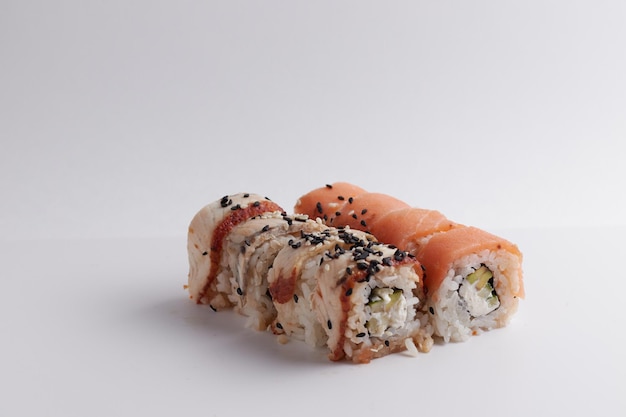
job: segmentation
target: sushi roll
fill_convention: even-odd
[[[348,230],[327,227],[316,233],[301,233],[298,239],[289,241],[287,247],[276,256],[273,267],[268,274],[268,281],[272,298],[277,312],[277,316],[272,326],[274,334],[282,334],[304,341],[309,345],[319,347],[325,345],[327,338],[322,326],[318,321],[312,309],[311,298],[317,286],[317,272],[321,269],[325,269],[328,261],[338,254],[344,252],[352,246],[364,242],[374,241],[374,236],[357,230],[352,232]]]
[[[465,341],[472,335],[491,329],[505,326],[517,309],[519,299],[524,297],[522,266],[522,255],[517,246],[501,238],[474,227],[468,227],[451,221],[437,211],[405,206],[395,198],[383,194],[365,192],[350,196],[348,202],[336,209],[341,215],[331,218],[335,226],[349,225],[372,233],[383,242],[392,244],[407,251],[418,259],[425,269],[424,280],[427,302],[422,305],[430,315],[435,334],[445,341]],[[317,189],[300,198],[295,207],[295,211],[315,216],[317,206],[325,207],[333,197],[327,190]],[[345,211],[352,215],[344,216]]]
[[[259,330],[266,330],[277,314],[268,289],[267,276],[273,265],[275,258],[283,248],[287,246],[302,233],[308,233],[322,230],[328,228],[320,221],[311,220],[305,215],[289,216],[284,213],[274,212],[264,214],[252,218],[234,227],[226,239],[226,259],[230,285],[228,296],[230,302],[240,314],[248,317],[247,326]]]
[[[231,274],[228,267],[228,262],[224,249],[226,239],[234,227],[256,216],[267,213],[284,211],[280,206],[266,198],[256,194],[243,193],[228,195],[203,207],[193,218],[188,229],[187,245],[189,264],[188,282],[187,287],[190,299],[199,304],[207,304],[216,310],[232,307],[233,303],[229,297],[232,290],[230,279]]]
[[[444,233],[434,235],[418,253],[418,257],[425,266],[427,273],[424,280],[430,294],[426,305],[431,315],[436,334],[446,341],[465,341],[472,335],[478,334],[483,331],[506,326],[518,308],[519,298],[524,298],[524,290],[522,278],[522,255],[517,246],[504,239],[474,227],[459,227]]]
[[[365,363],[390,353],[409,349],[413,352],[430,350],[433,342],[427,316],[422,312],[421,305],[424,301],[421,266],[416,259],[394,247],[375,242],[372,236],[347,229],[330,229],[321,233],[303,234],[300,239],[279,253],[268,278],[270,289],[278,314],[273,328],[276,333],[284,333],[302,338],[310,344],[328,346],[330,359],[336,361],[344,358],[357,363]]]

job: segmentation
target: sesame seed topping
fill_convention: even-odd
[[[260,201],[255,201],[253,204],[254,207],[259,207],[260,205]]]
[[[232,200],[227,196],[224,196],[220,201],[220,206],[224,208],[232,204]]]
[[[361,220],[360,223],[363,227],[367,227],[367,225],[365,221],[366,220]]]
[[[326,186],[325,184],[326,188],[331,189],[334,187],[330,184],[326,184]]]
[[[217,310],[213,305],[209,304],[209,307],[215,312],[217,312]]]
[[[231,207],[232,212],[233,211],[241,209],[241,205],[240,204],[236,204],[236,205]]]
[[[338,200],[342,201],[346,199],[342,196],[340,195],[336,198],[338,198]]]
[[[237,291],[237,294],[241,296],[242,294],[243,296],[243,292],[241,288],[237,288],[236,293]]]
[[[385,340],[384,342],[385,346],[389,347],[390,343],[389,340]]]
[[[209,252],[205,251],[202,253],[202,256],[206,256],[208,253]]]
[[[348,201],[351,205],[353,202],[353,197],[349,197]]]
[[[261,230],[262,232],[266,232],[268,231],[270,227],[269,225],[265,225]]]
[[[317,202],[316,204],[316,208],[317,210],[320,214],[323,213],[323,208],[321,202]]]
[[[249,193],[245,193],[243,196],[243,198],[247,198],[251,195]]]
[[[434,309],[431,305],[431,307],[429,307],[429,312],[434,315]]]
[[[332,329],[332,323],[330,319],[327,321],[327,326],[329,330]]]
[[[278,322],[277,321],[276,326],[277,328],[282,330],[283,328],[282,324]]]
[[[350,288],[346,291],[346,294],[345,292],[346,297],[350,297],[352,294],[353,290],[354,289]]]
[[[367,209],[363,209],[361,212],[361,216],[362,215],[366,214],[368,210]]]
[[[298,303],[298,295],[294,293],[293,298],[295,303]]]
[[[366,333],[362,332],[361,332],[357,334],[356,333],[356,337],[365,337]]]

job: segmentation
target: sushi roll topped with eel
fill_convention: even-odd
[[[257,194],[241,193],[224,197],[202,208],[191,221],[188,234],[189,271],[188,280],[189,298],[199,304],[207,304],[215,311],[231,307],[248,318],[247,325],[258,330],[270,329],[281,338],[291,337],[302,340],[313,346],[326,346],[330,351],[329,358],[333,360],[349,359],[357,363],[366,363],[373,359],[390,353],[409,349],[412,353],[429,350],[432,345],[432,331],[421,307],[425,302],[423,288],[423,270],[416,258],[394,247],[377,242],[372,234],[348,228],[335,228],[301,214],[287,215],[280,206]]]
[[[281,207],[267,198],[256,194],[240,193],[233,195],[228,195],[203,207],[193,218],[188,229],[188,241],[187,245],[189,262],[188,287],[190,299],[199,304],[208,304],[215,309],[221,309],[233,306],[227,297],[228,291],[223,288],[219,290],[217,278],[224,247],[224,242],[234,227],[255,216],[267,213],[284,211]]]

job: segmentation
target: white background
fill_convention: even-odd
[[[485,415],[524,415],[545,410],[576,415],[625,415],[626,370],[623,363],[622,254],[625,227],[626,51],[626,4],[618,1],[453,1],[383,2],[19,1],[1,0],[0,7],[0,303],[2,415],[228,415],[263,410],[286,416],[299,408],[305,416],[349,410],[370,416],[384,411],[424,413],[439,409]],[[244,330],[238,317],[228,314],[212,315],[184,300],[186,227],[198,208],[224,195],[247,190],[269,196],[289,211],[301,193],[340,179],[399,197],[412,205],[437,209],[452,219],[499,233],[519,244],[525,255],[527,297],[510,327],[455,345],[440,346],[414,360],[397,354],[364,366],[328,363],[323,354],[297,344],[277,345],[271,335]]]

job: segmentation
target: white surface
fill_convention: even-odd
[[[184,239],[147,239],[36,241],[2,244],[4,282],[0,306],[3,339],[0,414],[10,416],[55,415],[62,416],[167,415],[247,416],[267,412],[280,416],[317,416],[327,413],[342,415],[356,411],[365,416],[406,412],[405,407],[420,415],[442,415],[525,416],[546,412],[568,416],[625,415],[626,366],[624,362],[623,297],[617,285],[623,278],[617,266],[622,250],[612,231],[566,230],[539,231],[528,229],[505,233],[524,248],[527,298],[509,327],[478,336],[463,344],[436,345],[431,352],[414,358],[397,353],[364,365],[329,362],[323,349],[314,350],[297,341],[281,346],[272,334],[244,329],[243,319],[231,312],[214,313],[208,307],[191,304],[182,288],[187,274]]]
[[[467,410],[469,415],[592,414],[625,415],[626,372],[622,359],[624,318],[621,297],[626,168],[622,146],[626,137],[626,3],[616,1],[436,2],[281,2],[77,2],[0,2],[0,389],[0,415],[232,415],[271,409],[276,416],[355,410],[366,416],[405,407],[432,412],[441,406],[449,412]],[[242,319],[189,304],[182,289],[186,276],[185,232],[197,209],[225,194],[248,191],[267,195],[289,210],[299,195],[322,184],[346,179],[371,190],[385,192],[422,207],[438,209],[454,220],[499,233],[519,244],[525,256],[527,298],[510,327],[455,345],[439,346],[415,359],[396,354],[364,366],[329,363],[322,352],[294,343],[279,346],[271,335],[244,330]]]

